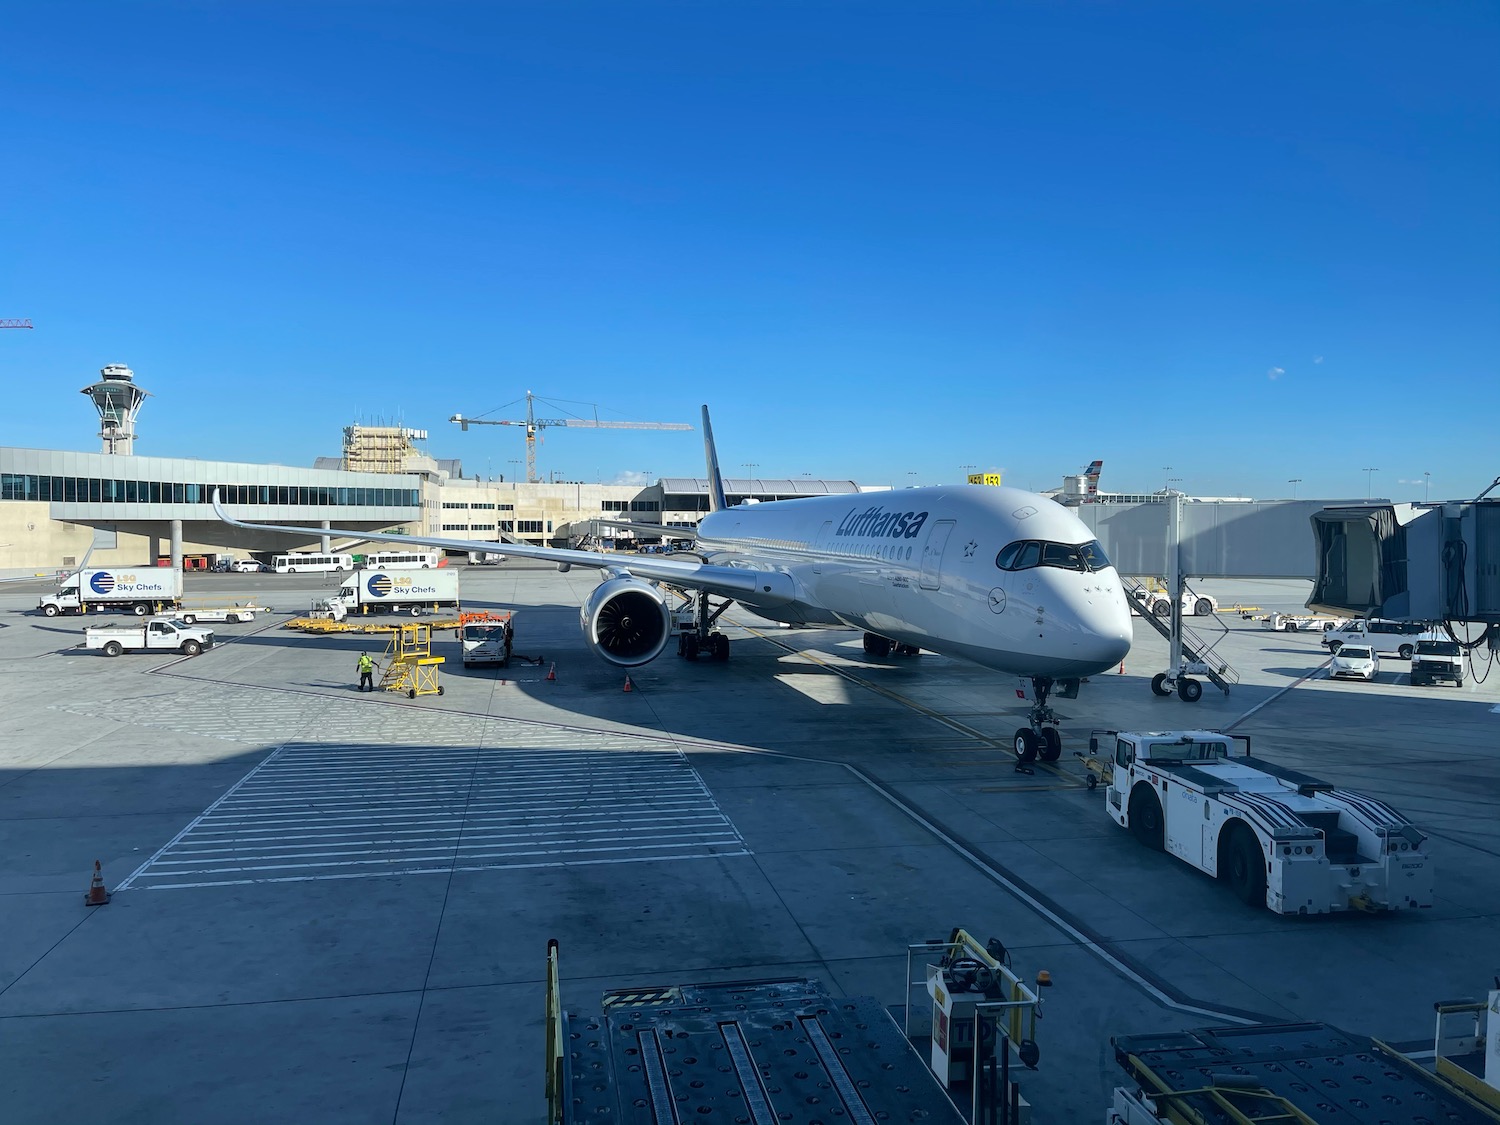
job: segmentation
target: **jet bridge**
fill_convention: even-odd
[[[1166,620],[1156,618],[1142,606],[1139,589],[1126,591],[1145,621],[1169,641],[1168,669],[1152,678],[1152,691],[1159,696],[1175,693],[1185,702],[1197,702],[1203,687],[1193,676],[1202,675],[1227,695],[1240,677],[1214,650],[1219,638],[1211,641],[1184,625],[1182,618],[1183,593],[1189,578],[1314,578],[1318,556],[1308,529],[1310,519],[1327,506],[1328,501],[1198,501],[1174,491],[1153,502],[1084,504],[1072,509],[1097,536],[1110,560],[1123,575],[1165,575],[1172,612]]]

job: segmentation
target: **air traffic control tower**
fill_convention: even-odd
[[[80,391],[92,398],[100,418],[101,453],[106,454],[132,455],[135,436],[135,420],[148,393],[133,383],[133,371],[122,364],[110,364],[101,369],[101,379]]]

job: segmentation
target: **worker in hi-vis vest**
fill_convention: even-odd
[[[375,661],[366,653],[362,653],[358,661],[357,668],[359,675],[359,691],[373,691],[372,675],[375,668]]]

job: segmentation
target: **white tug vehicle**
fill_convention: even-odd
[[[1408,819],[1384,803],[1250,755],[1250,738],[1208,730],[1157,732],[1095,731],[1090,740],[1089,767],[1108,784],[1106,807],[1111,818],[1149,848],[1166,851],[1194,867],[1226,882],[1244,902],[1283,914],[1322,914],[1353,910],[1395,910],[1433,905],[1433,873],[1423,846],[1426,838]]]

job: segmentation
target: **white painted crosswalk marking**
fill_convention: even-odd
[[[419,745],[381,745],[298,742],[281,746],[120,886],[159,889],[368,877],[506,868],[696,859],[748,855],[744,842],[680,751],[601,737],[615,746],[597,749],[520,749]]]

